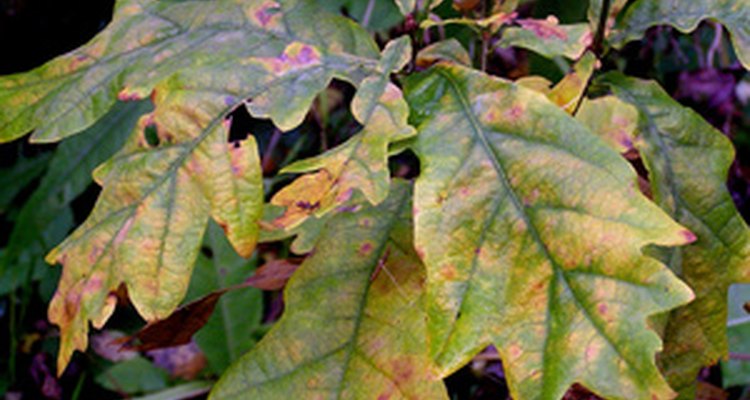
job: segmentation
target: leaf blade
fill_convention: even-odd
[[[409,189],[401,183],[392,189],[388,200],[376,207],[366,206],[360,212],[336,214],[326,228],[313,255],[306,260],[290,281],[285,292],[287,308],[282,318],[255,348],[228,371],[212,392],[211,398],[243,398],[254,395],[270,398],[296,396],[348,399],[379,397],[421,399],[446,398],[445,390],[439,381],[432,381],[429,371],[429,362],[424,352],[423,317],[420,300],[420,266],[410,247],[410,225],[404,221],[404,211],[408,212]],[[382,262],[381,271],[373,276]]]
[[[415,189],[415,243],[428,269],[428,328],[432,353],[443,376],[457,368],[488,344],[496,344],[503,360],[513,397],[558,398],[576,381],[604,396],[615,398],[669,397],[672,393],[657,371],[653,356],[661,344],[656,334],[647,327],[646,317],[689,301],[691,292],[662,265],[640,253],[647,243],[684,244],[683,230],[637,192],[634,173],[621,159],[542,95],[456,66],[439,65],[430,72],[409,80],[405,88],[411,108],[420,110],[415,148],[423,167]],[[630,313],[628,325],[620,323]]]
[[[688,283],[696,293],[695,301],[672,312],[667,320],[665,350],[661,355],[660,364],[673,386],[687,397],[694,389],[695,379],[700,368],[713,363],[727,355],[726,319],[727,307],[726,303],[728,286],[733,283],[750,282],[750,231],[737,210],[724,184],[734,153],[731,143],[718,131],[696,113],[676,102],[654,82],[643,81],[610,73],[602,78],[619,99],[637,108],[639,113],[638,134],[632,141],[640,152],[649,171],[655,200],[660,206],[697,236],[697,241],[687,247],[676,249],[658,249],[655,253]]]

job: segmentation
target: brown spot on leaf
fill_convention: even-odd
[[[395,382],[408,382],[414,374],[414,367],[411,362],[407,359],[397,359],[391,362],[391,370],[393,373],[393,378]]]
[[[454,280],[457,276],[457,270],[454,264],[446,264],[440,271],[440,273],[442,277],[448,280]]]
[[[286,47],[282,54],[277,57],[267,58],[259,58],[258,61],[265,66],[276,75],[282,75],[292,71],[310,67],[321,64],[322,55],[316,48],[309,45],[297,42],[293,42]]]
[[[266,27],[271,22],[273,18],[279,14],[279,4],[273,1],[270,1],[265,3],[257,10],[252,14],[255,19],[261,26]]]
[[[121,101],[134,101],[139,100],[142,98],[138,94],[134,92],[130,92],[128,88],[123,88],[118,94],[117,98]]]
[[[518,359],[523,353],[523,352],[522,348],[516,343],[514,343],[508,346],[508,353],[510,356],[512,360]]]
[[[524,109],[521,105],[515,104],[507,110],[505,114],[508,120],[512,122],[514,122],[518,120],[522,117],[524,113]]]
[[[359,249],[359,253],[360,255],[365,256],[369,254],[373,249],[373,247],[372,243],[368,242],[366,242],[362,244]]]

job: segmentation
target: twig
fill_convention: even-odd
[[[267,171],[270,169],[270,165],[272,161],[272,155],[279,142],[281,138],[282,132],[277,128],[275,128],[267,148],[263,155],[262,161],[261,163],[262,171]]]
[[[592,44],[592,49],[599,59],[603,51],[603,46],[610,6],[610,0],[603,0],[601,12],[598,23],[596,32],[595,37]]]

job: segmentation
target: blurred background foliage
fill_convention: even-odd
[[[280,315],[284,307],[280,291],[247,288],[226,294],[218,303],[207,324],[186,345],[149,351],[121,350],[112,341],[137,331],[143,324],[122,293],[119,308],[104,330],[93,333],[87,354],[78,354],[60,379],[54,375],[53,360],[57,350],[57,329],[46,320],[46,309],[59,277],[59,268],[46,265],[42,256],[88,216],[100,189],[91,180],[91,171],[120,147],[139,116],[150,108],[149,102],[122,103],[90,129],[57,145],[29,145],[25,138],[0,146],[0,394],[7,399],[147,398],[152,399],[202,398],[228,365],[253,346]],[[620,51],[610,51],[602,61],[608,69],[617,69],[638,77],[656,79],[679,101],[697,111],[733,140],[738,153],[727,183],[740,211],[746,219],[750,214],[750,77],[738,62],[721,27],[706,23],[689,36],[667,27],[652,28],[643,41],[632,42]],[[113,0],[0,0],[0,75],[29,70],[88,41],[111,20]],[[291,179],[275,173],[289,162],[313,155],[343,142],[359,129],[348,108],[354,88],[336,81],[317,100],[303,125],[283,135],[267,121],[253,119],[243,108],[235,111],[230,135],[241,136],[250,131],[259,141],[268,197]],[[699,397],[709,399],[750,399],[750,285],[735,285],[730,291],[729,331],[731,359],[700,373]],[[263,244],[249,261],[236,256],[218,226],[209,226],[185,304],[215,290],[243,282],[263,263],[289,258],[289,241]],[[354,19],[372,31],[380,44],[394,37],[410,33],[421,46],[440,40],[440,30],[419,31],[413,19],[404,19],[392,0],[332,0],[324,2],[325,7]],[[499,399],[508,397],[502,366],[491,347],[445,381],[453,399]],[[549,60],[526,50],[495,47],[486,66],[489,73],[509,78],[538,74],[554,82],[560,79],[571,67],[565,59]],[[585,22],[587,0],[520,0],[517,10],[520,16],[542,18],[553,14],[563,23]],[[481,1],[472,10],[460,10],[460,1],[445,1],[434,12],[441,19],[464,16],[479,17],[488,6]],[[479,36],[466,26],[445,26],[445,34],[458,38],[474,59],[478,59]],[[393,174],[409,177],[418,174],[417,160],[407,152],[391,161]],[[582,388],[572,388],[566,399],[596,398]]]

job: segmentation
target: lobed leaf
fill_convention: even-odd
[[[674,394],[659,373],[653,356],[661,347],[660,337],[647,326],[647,317],[683,304],[692,298],[689,290],[665,266],[640,251],[646,244],[682,245],[692,236],[638,192],[634,170],[612,150],[544,96],[526,88],[455,65],[438,65],[428,72],[409,78],[404,91],[415,114],[413,121],[419,132],[414,146],[423,169],[415,187],[415,245],[427,268],[427,305],[430,352],[443,376],[457,369],[492,342],[498,347],[513,398],[560,399],[572,383],[579,383],[605,397],[614,399],[669,398]]]
[[[639,0],[627,9],[623,17],[618,23],[611,39],[616,46],[620,47],[630,41],[639,39],[643,36],[647,29],[653,26],[668,24],[685,33],[695,30],[700,22],[704,20],[713,20],[723,25],[728,30],[737,55],[744,67],[750,70],[750,30],[747,23],[750,18],[750,0]]]
[[[47,262],[63,264],[64,268],[57,292],[50,305],[49,319],[61,327],[61,344],[57,373],[62,372],[73,351],[86,349],[88,321],[100,328],[114,310],[115,298],[111,293],[124,283],[135,308],[148,321],[167,317],[183,298],[209,216],[224,226],[230,240],[241,255],[249,256],[254,248],[262,202],[262,181],[255,140],[251,137],[241,142],[227,143],[229,121],[224,121],[221,111],[223,107],[208,93],[192,92],[176,80],[158,88],[154,97],[155,111],[142,119],[119,154],[96,170],[95,178],[103,189],[91,215],[62,243],[47,256]],[[161,143],[155,149],[147,142],[145,130],[154,129]]]
[[[50,306],[49,319],[61,327],[61,347],[58,365],[60,374],[74,350],[86,348],[88,321],[100,328],[114,309],[114,298],[110,293],[124,283],[138,312],[149,321],[166,317],[183,298],[209,216],[223,227],[233,247],[247,258],[255,247],[263,193],[256,144],[253,138],[228,144],[228,113],[244,101],[253,116],[272,119],[280,129],[290,129],[301,122],[315,96],[335,77],[359,84],[372,75],[383,77],[382,66],[399,62],[399,55],[377,59],[377,48],[366,32],[347,19],[320,11],[312,0],[240,0],[163,2],[140,0],[118,1],[113,22],[87,45],[30,72],[0,78],[0,140],[10,140],[38,127],[31,140],[52,141],[74,134],[104,114],[118,98],[130,100],[151,95],[155,111],[143,117],[122,151],[96,172],[96,180],[104,189],[89,219],[46,258],[65,265],[60,285]]]
[[[355,189],[360,190],[371,204],[379,204],[387,197],[390,178],[387,162],[390,144],[412,137],[416,132],[407,122],[409,110],[400,89],[389,81],[389,74],[399,70],[408,62],[411,52],[410,41],[405,37],[389,43],[384,51],[380,68],[381,74],[366,78],[362,83],[351,105],[353,116],[364,125],[363,130],[343,144],[317,157],[299,161],[284,168],[281,172],[317,172],[300,177],[276,194],[270,202],[274,205],[286,207],[285,213],[272,222],[278,227],[286,229],[293,228],[312,215],[319,217],[342,205],[350,199]]]
[[[333,76],[357,81],[363,77],[363,71],[375,65],[376,47],[365,31],[350,21],[318,10],[313,1],[297,0],[239,0],[166,2],[146,0],[119,0],[116,5],[112,22],[88,44],[31,71],[0,78],[0,141],[9,141],[36,128],[32,140],[39,142],[56,141],[86,128],[108,111],[118,98],[125,100],[146,97],[161,82],[178,73],[190,81],[227,94],[221,101],[232,107],[249,97],[254,98],[249,109],[258,117],[272,118],[275,124],[286,131],[300,123],[317,91],[325,87]]]
[[[300,267],[288,283],[285,292],[286,309],[282,317],[256,347],[228,370],[212,391],[211,398],[226,399],[243,398],[290,398],[367,399],[378,398],[401,399],[437,399],[448,398],[442,383],[431,375],[431,365],[426,353],[424,313],[422,299],[423,268],[411,246],[410,202],[411,190],[402,182],[394,185],[387,200],[376,207],[367,205],[357,212],[343,212],[334,216],[325,227],[314,252]]]
[[[697,374],[702,366],[713,364],[720,358],[727,355],[726,319],[727,313],[727,289],[733,283],[750,283],[750,231],[735,207],[725,183],[734,154],[730,141],[695,112],[679,104],[654,82],[643,81],[618,74],[608,74],[602,79],[619,99],[637,108],[639,114],[637,136],[632,139],[635,147],[640,153],[648,170],[655,202],[673,217],[697,236],[697,241],[683,248],[660,249],[655,253],[692,288],[697,298],[693,302],[670,313],[665,330],[665,348],[660,357],[660,365],[671,385],[687,398],[691,396]]]

